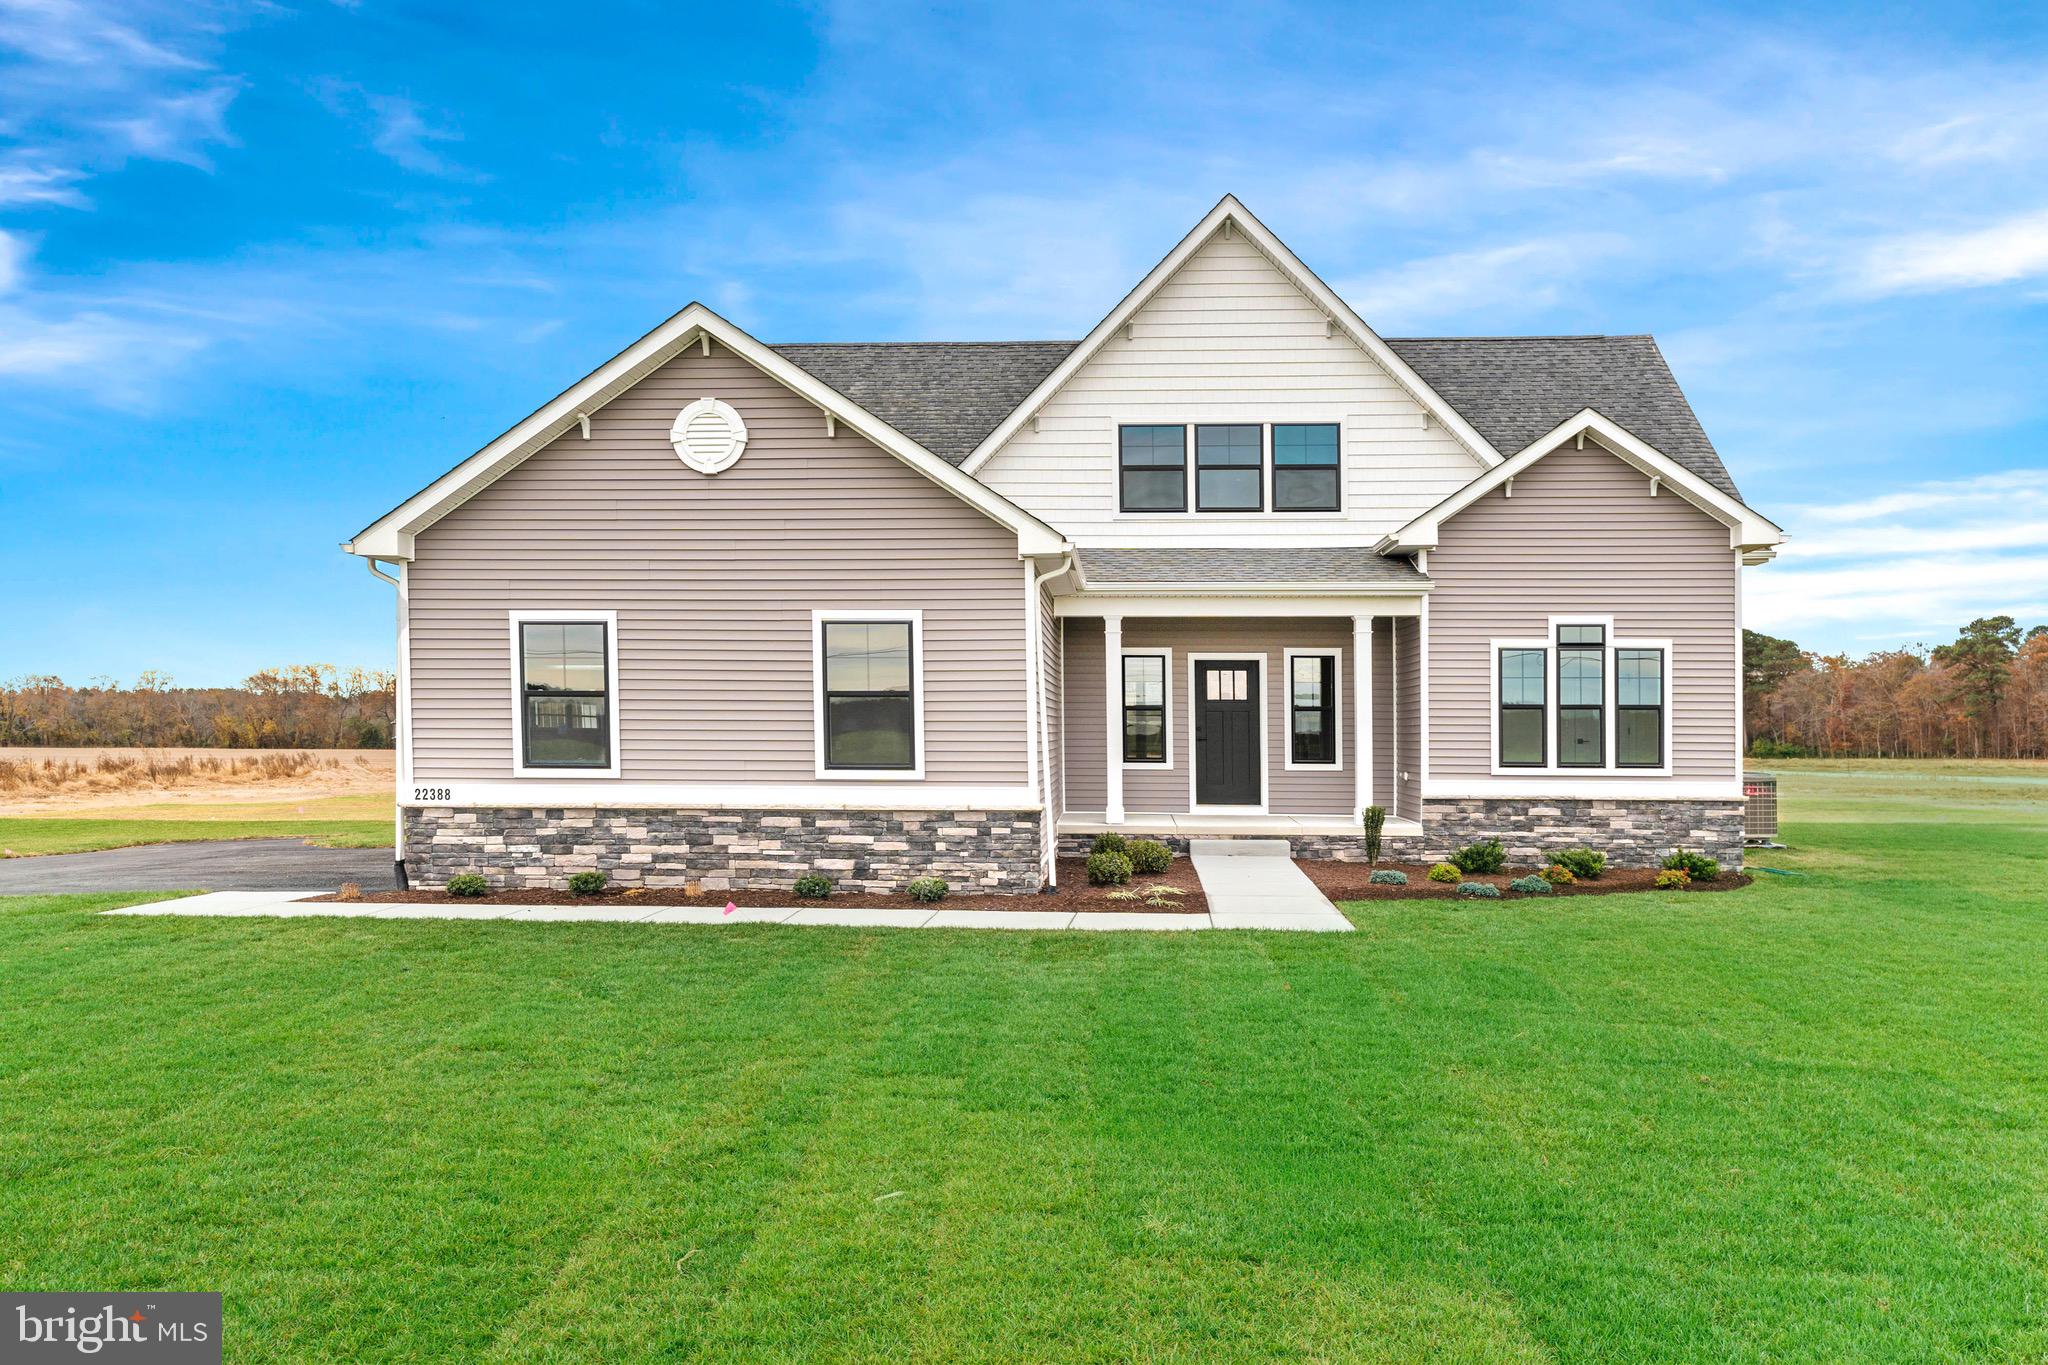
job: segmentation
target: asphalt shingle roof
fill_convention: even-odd
[[[1084,578],[1091,587],[1105,584],[1328,583],[1423,586],[1430,581],[1405,557],[1382,556],[1365,547],[1245,548],[1147,547],[1143,548],[1082,548],[1077,551]]]
[[[1582,408],[1594,408],[1730,495],[1740,495],[1651,336],[1636,336],[1389,338],[1387,344],[1502,454],[1511,455]],[[1071,341],[965,343],[829,343],[780,345],[773,349],[956,466],[1079,344]]]

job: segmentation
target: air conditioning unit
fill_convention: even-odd
[[[1744,779],[1745,808],[1744,819],[1744,837],[1747,844],[1773,846],[1779,837],[1779,806],[1777,781],[1774,775],[1749,772]]]

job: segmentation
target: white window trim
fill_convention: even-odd
[[[621,773],[621,688],[618,665],[618,619],[616,610],[514,609],[508,612],[509,688],[511,704],[512,776],[521,779],[544,779],[557,782],[584,779],[618,779]],[[530,767],[525,765],[524,700],[522,685],[523,663],[521,628],[526,623],[600,623],[606,626],[608,743],[609,765],[605,768],[552,766]]]
[[[1334,773],[1345,771],[1343,736],[1348,710],[1344,703],[1343,672],[1343,648],[1335,646],[1283,648],[1283,679],[1280,699],[1283,722],[1283,770]],[[1334,763],[1297,763],[1292,756],[1292,664],[1297,657],[1331,658],[1332,662],[1332,690],[1331,710],[1335,735]]]
[[[924,649],[925,645],[923,615],[920,609],[876,608],[816,610],[812,612],[810,647],[813,659],[814,775],[821,781],[920,781],[925,778],[926,750]],[[905,622],[912,626],[913,767],[909,769],[875,769],[832,767],[826,765],[822,633],[823,624],[834,622]]]
[[[1191,813],[1266,814],[1271,800],[1269,722],[1273,707],[1268,685],[1267,654],[1257,650],[1190,652],[1186,655],[1188,665],[1186,703],[1188,709],[1187,734],[1190,746],[1188,769],[1188,804]],[[1204,662],[1252,662],[1257,669],[1260,703],[1258,707],[1260,753],[1258,767],[1261,782],[1260,801],[1255,805],[1217,805],[1200,803],[1197,799],[1197,758],[1195,748],[1196,728],[1194,714],[1197,698],[1195,679],[1197,666]]]
[[[1184,522],[1195,517],[1205,521],[1304,522],[1320,517],[1340,519],[1350,514],[1348,436],[1348,418],[1341,414],[1258,419],[1185,421],[1170,417],[1116,416],[1109,422],[1113,520]],[[1256,425],[1261,431],[1261,509],[1201,511],[1197,506],[1198,470],[1196,428],[1203,425]],[[1275,506],[1274,488],[1276,473],[1274,454],[1275,428],[1279,425],[1334,425],[1338,430],[1337,508],[1317,511],[1278,511]],[[1125,511],[1122,506],[1121,428],[1128,426],[1178,426],[1183,429],[1184,479],[1182,511]]]
[[[1618,636],[1612,615],[1562,615],[1549,617],[1546,638],[1496,638],[1489,641],[1489,770],[1496,777],[1587,778],[1670,778],[1673,774],[1673,719],[1675,712],[1675,653],[1671,639]],[[1603,674],[1603,766],[1560,766],[1557,762],[1557,713],[1559,701],[1557,639],[1560,625],[1596,625],[1604,627],[1606,641]],[[1618,676],[1613,654],[1620,649],[1656,649],[1663,653],[1662,764],[1656,767],[1618,765],[1616,748]],[[1544,709],[1545,765],[1540,767],[1502,764],[1500,742],[1500,652],[1513,649],[1542,651],[1545,659],[1545,698]]]
[[[1133,656],[1161,657],[1165,660],[1162,678],[1165,694],[1163,707],[1165,755],[1164,762],[1127,761],[1121,758],[1123,748],[1121,730],[1118,737],[1119,766],[1127,771],[1151,772],[1170,771],[1175,768],[1174,747],[1175,727],[1172,720],[1174,710],[1171,693],[1174,676],[1171,648],[1155,646],[1125,646],[1120,649],[1119,678],[1120,699],[1119,714],[1120,725],[1122,716],[1121,691],[1123,680],[1121,660]]]

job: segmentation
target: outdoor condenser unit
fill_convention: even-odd
[[[1773,774],[1748,773],[1744,779],[1745,806],[1744,823],[1745,842],[1749,844],[1775,844],[1779,834],[1779,808],[1777,782]]]

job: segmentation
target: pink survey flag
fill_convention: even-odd
[[[723,913],[728,916],[735,912],[738,906],[733,902],[729,901]]]

